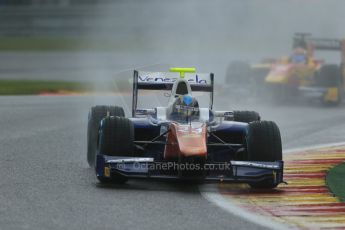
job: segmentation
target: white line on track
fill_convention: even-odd
[[[275,222],[262,216],[251,213],[246,211],[234,203],[232,199],[229,197],[226,198],[218,192],[214,191],[215,192],[206,192],[211,189],[207,185],[203,185],[199,187],[200,193],[204,198],[210,202],[215,204],[219,207],[228,212],[234,215],[266,228],[273,229],[291,229],[291,226],[288,226],[281,223]],[[340,145],[345,145],[345,142],[336,142],[338,143],[323,144],[306,147],[290,149],[284,151],[284,154],[289,154],[300,151],[304,151],[322,148],[333,147],[342,146]]]
[[[251,213],[246,211],[237,205],[236,205],[230,200],[232,199],[227,197],[226,200],[220,193],[216,192],[203,192],[201,191],[201,195],[207,200],[210,202],[215,204],[224,210],[232,214],[248,221],[266,228],[276,230],[280,230],[291,229],[289,227],[277,222],[273,222],[273,220],[268,219],[262,216]],[[200,190],[207,190],[204,186],[201,186]]]

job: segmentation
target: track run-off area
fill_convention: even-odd
[[[246,218],[260,225],[275,229],[345,229],[345,205],[338,197],[337,198],[327,186],[326,180],[326,176],[329,170],[335,166],[341,164],[345,161],[345,142],[333,145],[316,148],[290,151],[284,155],[285,167],[284,179],[288,183],[280,185],[277,189],[271,190],[260,190],[250,189],[249,186],[242,184],[223,184],[219,185],[219,193],[203,193],[204,197],[230,212]]]

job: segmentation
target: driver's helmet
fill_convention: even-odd
[[[172,111],[170,116],[172,120],[175,120],[181,122],[186,122],[199,119],[199,106],[198,102],[195,98],[188,94],[184,94],[186,95],[181,95],[176,98],[172,106]]]
[[[306,63],[307,61],[307,57],[305,55],[301,54],[294,54],[293,56],[292,54],[291,61],[294,63]]]
[[[296,48],[293,53],[291,57],[291,61],[294,63],[307,63],[307,57],[306,50],[302,48]]]

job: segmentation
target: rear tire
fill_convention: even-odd
[[[113,116],[124,117],[125,115],[123,108],[118,106],[95,106],[91,108],[88,117],[87,140],[87,160],[90,167],[92,167],[95,165],[95,161],[97,146],[99,127],[100,122],[104,117],[109,116]]]
[[[249,161],[263,161],[267,162],[282,161],[282,148],[280,132],[278,127],[275,122],[269,121],[255,121],[249,124],[249,128],[246,140],[247,144],[247,157]],[[251,188],[273,188],[278,185],[271,180],[268,180],[260,182],[254,183],[250,183]]]
[[[341,68],[337,65],[331,64],[333,65],[328,64],[330,65],[325,65],[321,67],[320,71],[317,74],[315,78],[315,82],[316,86],[328,88],[337,88],[338,90],[338,96],[337,101],[324,101],[322,102],[326,105],[337,105],[341,103],[342,101],[343,88]]]
[[[100,133],[99,137],[97,154],[112,156],[122,156],[129,157],[134,155],[134,128],[133,124],[129,119],[121,117],[107,117],[102,120],[100,129]],[[125,183],[127,180],[127,178],[121,175],[116,175],[112,174],[111,178],[97,177],[101,183],[113,182],[111,183]]]
[[[315,82],[317,86],[328,87],[334,87],[339,86],[339,85],[341,81],[341,70],[339,66],[334,64],[329,64],[321,67],[321,68],[317,74],[315,81]]]
[[[234,111],[234,121],[241,122],[249,123],[255,121],[260,121],[260,117],[259,113],[258,113],[254,111]]]

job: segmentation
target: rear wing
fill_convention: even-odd
[[[321,50],[341,51],[342,49],[342,43],[344,43],[344,40],[334,39],[316,38],[309,38],[311,39],[307,39],[307,43],[311,45],[314,49]]]
[[[190,85],[192,91],[197,92],[210,92],[210,107],[212,110],[213,102],[214,80],[214,73],[206,73],[184,72],[168,72],[153,72],[139,71],[135,70],[133,80],[133,88],[132,111],[132,116],[135,117],[136,115],[137,104],[138,90],[171,90],[173,86],[174,82],[180,78],[184,78]]]
[[[344,40],[334,39],[314,38],[310,38],[312,39],[307,39],[308,45],[308,51],[310,56],[313,56],[313,54],[315,50],[334,51],[339,51],[341,54],[341,63],[345,63],[345,38]]]
[[[312,38],[310,33],[296,33],[294,34],[293,43],[293,48],[301,47],[302,48],[306,49],[308,52],[308,56],[311,57],[314,55],[314,51],[316,50],[331,51],[337,51],[341,52],[341,62],[345,64],[345,39],[339,39],[317,38]]]

